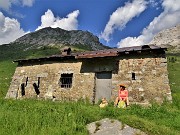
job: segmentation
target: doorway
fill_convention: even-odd
[[[103,98],[106,98],[108,101],[111,97],[112,85],[112,72],[97,72],[96,75],[96,79],[95,84],[96,82],[95,91],[95,103],[96,103]]]

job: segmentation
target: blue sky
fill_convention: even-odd
[[[33,32],[46,27],[50,27],[54,28],[58,27],[67,30],[79,30],[88,31],[92,33],[100,38],[100,42],[111,47],[126,47],[147,44],[151,41],[155,34],[164,29],[172,27],[180,23],[180,0],[0,0],[0,45],[12,42],[16,39],[30,32]]]

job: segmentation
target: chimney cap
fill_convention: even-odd
[[[71,51],[71,48],[66,46],[62,48],[61,51],[65,52],[66,51]]]
[[[61,49],[62,55],[70,55],[71,53],[71,48],[66,46],[65,47]]]

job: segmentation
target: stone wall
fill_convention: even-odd
[[[117,95],[119,87],[118,84],[122,83],[126,85],[129,92],[129,97],[130,103],[136,102],[143,103],[149,103],[149,101],[154,100],[158,102],[162,102],[166,98],[171,101],[171,93],[169,85],[168,75],[167,68],[167,62],[165,58],[161,57],[135,57],[112,57],[110,58],[97,58],[86,60],[79,61],[57,62],[49,62],[26,64],[22,66],[18,66],[13,77],[8,93],[7,92],[6,98],[33,98],[37,96],[32,84],[34,83],[38,84],[38,77],[39,79],[39,87],[40,93],[38,96],[38,98],[48,98],[52,99],[55,98],[58,100],[77,100],[81,98],[85,99],[86,98],[93,102],[95,97],[95,84],[96,72],[112,71],[112,96],[111,100],[114,100]],[[61,88],[59,82],[60,76],[64,73],[73,73],[72,88]],[[25,95],[22,97],[21,90],[21,85],[22,83],[26,84],[27,81],[27,85],[25,88]]]
[[[119,70],[118,74],[114,74],[112,82],[113,87],[119,83],[122,83],[126,85],[129,92],[129,98],[130,102],[149,103],[149,101],[153,101],[154,100],[161,103],[165,98],[168,100],[172,100],[170,87],[169,84],[168,74],[167,67],[167,62],[166,58],[158,58],[154,57],[148,58],[140,58],[136,57],[138,58],[121,59],[119,63]],[[118,86],[116,86],[117,90],[113,91],[113,95],[117,94]],[[134,75],[132,79],[132,73],[133,75],[134,73],[135,77],[134,79]]]
[[[37,95],[34,89],[32,84],[38,82],[38,76],[40,79],[40,84],[39,89],[40,91],[39,98],[51,98],[55,97],[56,99],[63,100],[63,99],[68,100],[76,100],[80,98],[93,97],[94,81],[94,73],[80,73],[81,64],[83,64],[81,62],[78,62],[74,63],[52,63],[39,65],[35,65],[21,66],[17,67],[17,68],[14,75],[8,92],[6,97],[9,98],[22,98],[21,93],[21,86],[19,86],[23,83],[26,83],[26,79],[28,76],[28,80],[27,85],[25,88],[25,92],[26,94],[22,97],[25,98],[36,97]],[[61,88],[59,82],[60,77],[62,73],[73,73],[72,87],[70,88]]]

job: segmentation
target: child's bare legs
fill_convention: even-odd
[[[127,96],[126,101],[126,105],[129,106],[129,100]]]
[[[118,104],[119,100],[119,98],[117,96],[114,103],[114,107],[115,106]]]

